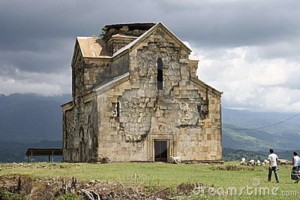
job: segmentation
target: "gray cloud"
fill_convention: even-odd
[[[199,70],[199,78],[224,92],[223,98],[225,106],[249,108],[258,110],[262,108],[281,110],[300,110],[298,99],[300,82],[298,77],[299,71],[300,39],[300,2],[292,0],[255,0],[251,1],[237,0],[188,0],[184,1],[174,0],[104,0],[96,1],[88,0],[84,1],[76,0],[45,1],[29,0],[1,0],[0,5],[0,93],[10,94],[16,92],[26,93],[27,92],[52,95],[70,93],[71,84],[70,65],[76,36],[88,36],[100,34],[103,26],[107,24],[137,22],[162,22],[181,39],[189,42],[196,52],[200,59]],[[287,102],[280,98],[280,94],[290,97]],[[279,101],[272,102],[269,97],[273,97]],[[288,102],[289,107],[278,106]],[[270,102],[274,106],[268,107]]]
[[[239,42],[244,46],[248,42],[254,43],[264,41],[269,41],[278,38],[290,36],[297,36],[299,33],[299,12],[300,2],[290,0],[286,1],[274,0],[268,0],[262,1],[258,0],[250,1],[244,1],[240,0],[234,1],[227,0],[221,1],[175,1],[165,0],[160,4],[162,4],[165,12],[173,8],[168,19],[174,19],[173,22],[177,22],[178,26],[186,28],[179,28],[182,33],[188,32],[191,33],[187,34],[196,40],[201,40],[201,36],[210,41],[208,42],[235,44]]]
[[[61,38],[59,39],[55,39],[51,40],[47,39],[43,40],[35,40],[37,48],[31,48],[31,47],[18,50],[0,50],[0,58],[5,65],[0,65],[0,69],[9,67],[13,68],[17,68],[23,71],[38,72],[57,72],[61,71],[63,66],[70,65],[73,50],[72,47],[74,44],[74,40],[66,40]]]

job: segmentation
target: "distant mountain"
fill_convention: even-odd
[[[34,142],[38,142],[42,140],[47,140],[51,141],[58,140],[62,140],[62,114],[60,106],[68,101],[70,101],[71,97],[70,95],[66,95],[50,97],[39,96],[31,94],[15,94],[7,96],[0,94],[0,142],[14,141],[15,142],[26,142],[30,143]]]
[[[223,131],[223,147],[227,148],[251,150],[260,151],[260,150],[265,151],[269,149],[269,148],[273,148],[279,151],[289,150],[296,149],[300,149],[300,122],[300,113],[277,113],[259,112],[255,112],[236,110],[232,110],[224,108],[222,109]]]
[[[54,147],[61,147],[62,133],[62,118],[61,105],[71,100],[71,95],[66,95],[49,97],[39,96],[31,94],[15,94],[7,96],[0,94],[0,161],[15,160],[10,158],[15,157],[17,160],[24,159],[26,148],[33,147],[43,147],[47,148]],[[248,151],[255,151],[266,152],[269,148],[273,148],[278,151],[286,151],[285,155],[289,156],[291,150],[300,149],[300,113],[278,113],[256,112],[245,111],[222,108],[223,134],[223,147],[235,150],[240,149]],[[227,154],[232,158],[235,157],[233,152],[226,150]]]

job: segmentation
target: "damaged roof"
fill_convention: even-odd
[[[110,56],[110,54],[106,46],[107,46],[104,41],[100,40],[102,39],[98,37],[77,37],[77,41],[81,50],[82,54],[83,57],[96,58],[104,57],[106,56]]]
[[[145,32],[130,43],[127,45],[121,48],[112,55],[108,48],[107,43],[103,38],[99,37],[77,37],[77,41],[79,46],[82,53],[82,56],[88,58],[111,58],[116,56],[127,50],[131,49],[132,48],[138,43],[142,41],[150,35],[157,27],[161,27],[165,29],[175,41],[179,42],[187,51],[192,52],[189,45],[181,40],[173,33],[161,23],[159,21],[157,24],[151,23],[122,24],[108,25],[104,27],[111,27],[109,28],[116,27],[124,27],[122,26],[138,27],[139,25],[139,29],[142,27],[147,28]],[[135,37],[133,36],[129,36],[118,34],[117,34],[113,36],[124,37]],[[148,28],[151,27],[150,29]]]
[[[105,31],[110,29],[113,28],[119,29],[125,27],[123,26],[127,26],[129,29],[130,30],[138,29],[141,30],[147,30],[151,28],[151,27],[155,25],[155,23],[126,23],[124,24],[116,24],[108,25],[104,26],[103,30]]]

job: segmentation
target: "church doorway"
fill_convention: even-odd
[[[155,140],[154,143],[155,160],[155,162],[167,162],[168,158],[168,143],[165,139],[164,141],[162,140]]]

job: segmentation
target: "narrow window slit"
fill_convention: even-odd
[[[157,89],[162,90],[163,88],[163,63],[161,58],[158,58],[157,61]]]

